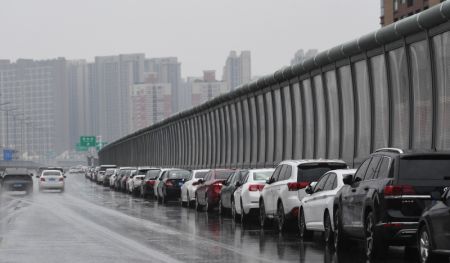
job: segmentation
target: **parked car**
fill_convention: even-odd
[[[153,191],[155,199],[158,199],[158,193],[157,189],[159,184],[162,179],[161,178],[163,174],[167,171],[172,170],[178,170],[174,168],[162,168],[164,169],[160,169],[160,170],[154,185],[153,187]]]
[[[383,256],[389,245],[404,246],[415,246],[420,217],[425,207],[431,204],[430,193],[434,191],[443,191],[444,186],[448,185],[448,172],[450,168],[450,153],[425,151],[404,151],[400,149],[389,148],[378,150],[370,155],[359,167],[354,177],[347,177],[343,180],[345,185],[339,192],[335,198],[334,217],[335,232],[334,230],[335,248],[339,249],[347,245],[347,238],[360,239],[365,242],[364,248],[366,257],[370,259],[376,256]]]
[[[325,173],[331,170],[342,169],[347,168],[347,164],[343,161],[339,160],[328,160],[320,159],[318,160],[290,160],[281,162],[276,169],[261,192],[261,197],[259,202],[260,212],[260,223],[262,228],[266,228],[272,218],[276,220],[278,232],[284,231],[289,224],[296,222],[299,210],[300,201],[306,194],[305,189],[311,182],[316,181]]]
[[[149,196],[151,197],[155,197],[154,188],[158,178],[161,172],[161,169],[157,168],[152,168],[147,171],[140,188],[140,194],[142,198],[145,198]]]
[[[118,166],[114,165],[101,165],[99,168],[97,174],[96,172],[96,177],[94,181],[98,184],[103,184],[104,174],[105,176],[105,171],[109,168],[115,168]]]
[[[1,191],[24,191],[28,194],[33,192],[33,184],[32,175],[25,169],[20,169],[8,168],[2,173],[0,173],[0,180],[1,188],[0,186]]]
[[[125,176],[131,172],[131,170],[136,169],[133,167],[120,167],[120,168],[116,177],[114,184],[114,189],[118,191],[121,191],[122,189],[122,181],[125,177]]]
[[[234,191],[231,207],[233,219],[237,220],[239,218],[241,219],[241,223],[245,224],[248,220],[255,217],[259,220],[259,207],[260,193],[265,186],[266,182],[271,176],[276,169],[268,168],[270,169],[254,169],[248,170],[245,174],[240,180],[235,183],[238,188]]]
[[[186,182],[185,182],[181,188],[181,205],[183,206],[187,206],[192,207],[193,204],[195,204],[195,192],[198,186],[199,185],[193,185],[200,179],[204,179],[204,178],[209,170],[205,169],[201,170],[192,170],[190,179]]]
[[[152,169],[149,167],[138,167],[137,172],[136,170],[136,175],[132,176],[129,181],[129,192],[133,195],[135,196],[139,194],[140,192],[141,185],[146,174],[149,169]]]
[[[158,202],[165,203],[169,200],[176,200],[180,199],[181,195],[181,188],[184,183],[189,179],[191,175],[190,171],[186,170],[180,170],[169,170],[163,173],[159,181],[157,192],[158,197],[157,198]]]
[[[65,183],[64,181],[65,177],[61,171],[57,170],[44,170],[40,176],[39,177],[39,191],[48,190],[46,189],[55,190],[59,190],[64,193],[65,187]]]
[[[233,174],[230,176],[228,178],[224,183],[223,181],[223,185],[221,189],[219,202],[218,206],[219,210],[219,214],[225,214],[229,211],[231,211],[234,204],[233,196],[234,192],[238,187],[237,182],[240,181],[242,177],[248,173],[248,170],[235,170]]]
[[[124,179],[120,182],[122,182],[122,191],[126,193],[130,193],[130,182],[131,182],[133,177],[137,174],[137,169],[133,169],[133,170],[126,174]]]
[[[436,191],[431,193],[431,197],[434,202],[432,205],[425,209],[419,222],[418,240],[417,245],[419,249],[419,257],[421,263],[438,262],[447,262],[450,255],[450,187],[447,187],[443,195]]]
[[[119,170],[119,168],[110,168],[113,169],[113,172],[109,178],[109,186],[110,188],[114,188],[115,181],[117,177]]]
[[[345,169],[341,170],[333,170],[326,173],[316,182],[311,183],[305,190],[307,195],[300,200],[300,206],[298,220],[298,224],[301,238],[311,237],[312,231],[324,232],[325,243],[329,244],[332,243],[334,232],[332,218],[335,194],[344,186],[343,179],[345,177],[354,175],[357,169]]]
[[[116,169],[117,168],[108,168],[105,172],[105,174],[103,180],[103,186],[109,186],[110,184],[110,177],[115,173]]]
[[[220,192],[223,184],[234,172],[234,170],[220,169],[213,169],[208,172],[204,179],[200,179],[194,184],[198,185],[195,196],[196,198],[196,210],[200,211],[204,208],[209,212],[218,205],[220,198]]]

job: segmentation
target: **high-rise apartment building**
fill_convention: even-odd
[[[149,83],[135,84],[130,86],[129,99],[129,118],[131,121],[131,131],[133,132],[149,126],[170,116],[172,112],[172,91],[170,83],[161,83],[153,82],[155,83],[147,82]]]
[[[222,94],[228,93],[230,90],[226,82],[222,81],[217,81],[215,75],[215,71],[211,70],[207,70],[209,71],[204,71],[203,79],[201,80],[197,79],[193,80],[190,84],[192,97],[191,101],[193,107],[197,106]]]
[[[129,133],[130,132],[129,117],[129,102],[128,97],[129,87],[135,83],[142,83],[144,78],[144,68],[145,54],[128,54],[124,55],[95,57],[95,77],[96,81],[95,85],[98,90],[98,107],[99,135],[102,136],[103,140],[109,142],[113,141]]]
[[[223,71],[223,79],[227,84],[229,90],[233,90],[240,85],[249,82],[251,79],[251,55],[250,51],[242,51],[239,57],[236,51],[231,51],[226,61]]]
[[[43,158],[49,158],[60,152],[70,148],[69,117],[69,91],[66,78],[66,61],[63,57],[57,59],[37,61],[26,59],[20,59],[15,62],[5,61],[0,62],[0,104],[8,103],[0,109],[1,122],[0,133],[1,145],[18,150],[21,154],[26,153],[30,156],[39,156]]]
[[[306,51],[306,53],[302,48],[295,53],[294,57],[291,61],[291,65],[293,65],[301,63],[306,60],[310,58],[312,58],[318,54],[318,50],[316,49],[311,49]]]
[[[446,0],[381,0],[381,6],[380,23],[382,26],[386,26],[404,18],[411,16],[429,8],[430,7],[438,4]]]
[[[171,101],[172,108],[172,112],[175,113],[185,109],[183,102],[183,96],[185,95],[181,88],[183,88],[181,76],[181,64],[176,57],[164,57],[162,58],[151,58],[145,60],[145,74],[156,74],[156,82],[161,83],[170,83],[171,87],[172,103]]]

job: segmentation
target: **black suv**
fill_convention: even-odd
[[[337,193],[334,203],[334,245],[337,250],[349,244],[345,239],[352,238],[365,240],[365,253],[367,257],[382,256],[389,245],[397,245],[414,246],[418,228],[419,219],[423,211],[431,202],[430,194],[434,191],[443,192],[444,187],[450,183],[450,152],[414,151],[406,152],[400,149],[390,148],[384,148],[373,153],[361,165],[354,176],[343,177],[345,186]]]

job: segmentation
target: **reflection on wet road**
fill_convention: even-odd
[[[30,196],[3,194],[0,199],[0,262],[140,262],[302,262],[362,262],[361,248],[356,245],[343,255],[332,253],[321,241],[321,235],[316,235],[312,241],[301,242],[295,234],[279,234],[274,231],[262,231],[256,226],[251,226],[244,229],[229,218],[179,207],[177,203],[166,205],[159,205],[154,201],[147,201],[124,194],[115,192],[87,181],[83,176],[68,175],[65,193],[36,191]],[[410,262],[415,261],[414,257],[405,258],[402,248],[391,249],[385,262]]]

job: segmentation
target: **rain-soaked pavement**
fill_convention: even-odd
[[[356,245],[348,252],[338,255],[327,249],[321,241],[321,236],[316,234],[312,241],[301,242],[295,234],[279,234],[274,231],[262,231],[256,226],[251,226],[244,229],[229,218],[203,212],[198,213],[191,209],[182,208],[176,203],[165,205],[159,205],[154,201],[146,201],[93,184],[80,175],[68,175],[65,193],[49,192],[38,193],[35,180],[35,192],[31,196],[3,194],[0,199],[0,263],[17,262],[31,263],[108,262],[293,262],[362,262],[361,247]],[[403,248],[391,248],[389,254],[383,262],[416,262],[415,258],[404,254]]]

